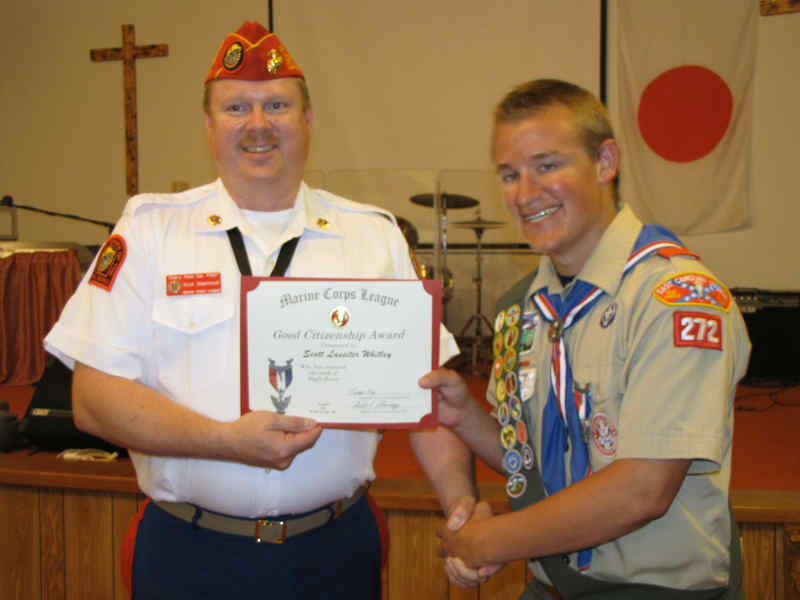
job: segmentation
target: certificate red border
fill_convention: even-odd
[[[240,317],[240,383],[241,415],[251,411],[249,404],[247,316],[247,303],[248,293],[258,287],[262,282],[311,281],[377,282],[396,281],[417,281],[431,297],[432,313],[432,329],[431,333],[432,353],[431,370],[439,367],[439,357],[440,329],[442,309],[442,284],[440,280],[361,279],[340,278],[336,279],[322,278],[291,278],[243,276],[241,280]],[[417,422],[383,423],[379,422],[371,423],[319,423],[322,427],[345,429],[418,429],[435,428],[438,423],[438,404],[435,400],[435,393],[432,389],[430,393],[431,411],[425,415]]]

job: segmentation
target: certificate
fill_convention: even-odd
[[[253,410],[265,410],[311,418],[325,426],[348,428],[419,428],[436,426],[437,418],[433,392],[419,388],[417,380],[438,364],[441,305],[441,281],[434,280],[299,279],[298,278],[242,277],[241,313],[241,414]]]

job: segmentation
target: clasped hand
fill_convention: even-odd
[[[445,559],[445,571],[452,582],[462,587],[474,587],[486,582],[494,574],[503,568],[502,564],[482,565],[478,554],[480,543],[480,523],[492,517],[491,507],[485,502],[476,503],[473,498],[465,497],[458,500],[451,511],[444,527],[437,530],[437,536],[442,540],[437,552],[440,557]]]

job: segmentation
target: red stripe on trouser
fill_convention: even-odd
[[[369,506],[375,518],[379,534],[381,545],[381,569],[385,568],[388,559],[390,543],[390,534],[386,515],[382,508],[378,506],[371,494],[367,491],[366,498]]]
[[[122,542],[120,552],[120,573],[128,594],[128,598],[131,598],[132,592],[132,570],[134,553],[137,533],[139,525],[143,517],[145,509],[150,502],[150,498],[146,498],[131,521]]]

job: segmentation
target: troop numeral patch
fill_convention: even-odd
[[[674,343],[676,347],[683,347],[690,346],[722,350],[722,325],[720,316],[699,312],[679,311],[674,313]]]

